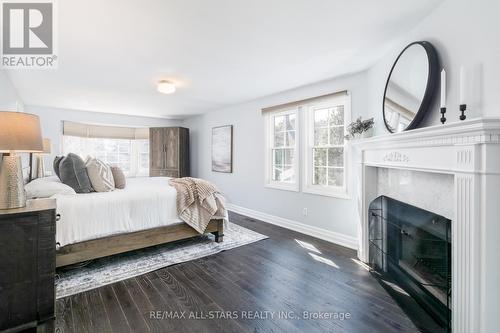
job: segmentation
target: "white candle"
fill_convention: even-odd
[[[466,72],[464,66],[461,66],[460,69],[460,105],[466,104]]]
[[[446,72],[444,68],[441,73],[441,108],[445,108],[446,106]]]

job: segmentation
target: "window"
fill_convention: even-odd
[[[130,174],[131,168],[131,140],[109,139],[86,139],[90,141],[89,142],[90,150],[95,157],[113,166],[121,167],[123,171]]]
[[[138,166],[139,174],[142,175],[149,175],[149,140],[137,140],[138,151],[139,155],[138,154],[139,160]]]
[[[348,197],[347,175],[348,171],[347,163],[348,159],[348,153],[345,140],[346,128],[346,123],[350,121],[350,99],[347,91],[270,108],[263,110],[266,124],[266,186],[281,189],[299,191],[301,187],[303,192],[344,198]],[[304,138],[301,142],[298,137]],[[302,130],[304,135],[299,135]]]
[[[101,160],[113,166],[120,167],[128,177],[141,176],[147,176],[149,172],[149,140],[144,139],[138,140],[116,139],[92,138],[88,138],[64,135],[63,138],[63,154],[74,153],[85,159],[89,155]]]
[[[345,144],[346,119],[350,119],[349,114],[348,95],[337,96],[321,101],[309,103],[307,107],[307,115],[306,128],[307,134],[305,147],[306,165],[304,169],[305,187],[304,192],[343,197],[347,197],[347,170],[346,166],[347,156],[347,152]]]
[[[97,158],[113,166],[120,167],[128,177],[139,176],[147,176],[149,173],[149,128],[136,128],[111,126],[93,125],[63,121],[63,145],[62,149],[64,154],[73,153],[80,155],[84,159],[89,155]]]
[[[281,189],[298,190],[298,134],[298,111],[296,107],[295,109],[280,110],[270,113],[266,116],[267,128],[267,155],[266,170],[267,186]]]

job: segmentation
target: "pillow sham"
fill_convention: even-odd
[[[60,180],[60,176],[59,167],[60,163],[65,156],[56,156],[54,159],[53,164],[53,168],[55,173]]]
[[[111,191],[115,189],[115,184],[112,171],[110,166],[104,162],[95,158],[88,158],[86,164],[85,164],[89,178],[93,188],[97,192],[106,192]]]
[[[62,183],[57,176],[38,178],[25,185],[27,199],[46,198],[52,197],[54,195],[77,195],[74,189]]]
[[[115,188],[120,189],[124,189],[126,185],[126,179],[124,174],[121,168],[117,167],[111,167],[111,169],[115,185]]]
[[[77,154],[70,153],[60,161],[59,166],[59,176],[62,182],[67,185],[74,189],[76,193],[90,193],[92,190],[91,182],[87,173],[87,170],[83,161]]]

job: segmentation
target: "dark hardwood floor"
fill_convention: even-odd
[[[418,332],[416,328],[396,303],[355,257],[355,251],[237,214],[230,213],[230,221],[269,236],[264,240],[193,261],[172,266],[134,278],[62,299],[56,302],[57,332],[297,332],[385,332]],[[304,312],[310,316],[330,316],[334,318],[306,319]]]

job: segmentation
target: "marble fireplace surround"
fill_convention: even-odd
[[[359,241],[358,256],[364,262],[368,262],[368,207],[371,201],[378,196],[378,176],[380,168],[386,168],[449,175],[453,177],[452,193],[446,194],[453,199],[452,226],[452,333],[480,333],[495,332],[500,326],[500,155],[500,118],[478,118],[450,124],[435,126],[361,140],[353,143],[354,157],[358,170],[358,200],[359,214],[358,237]]]

